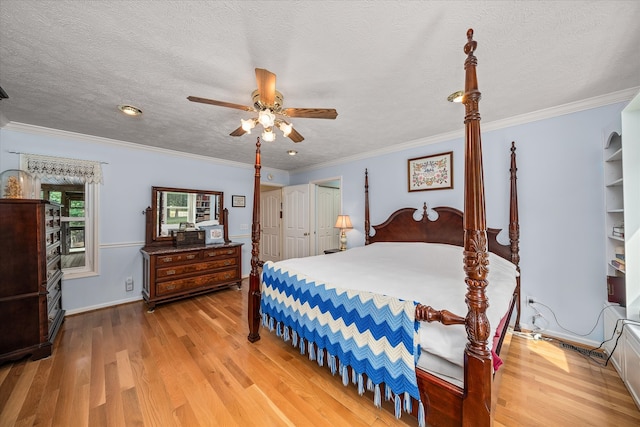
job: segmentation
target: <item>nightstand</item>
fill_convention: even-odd
[[[330,249],[324,250],[324,254],[330,254],[340,252],[340,249],[336,248],[332,249]]]

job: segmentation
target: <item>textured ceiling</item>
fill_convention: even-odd
[[[284,107],[337,108],[337,120],[291,119],[295,127],[306,139],[298,145],[279,134],[275,142],[263,144],[263,166],[293,170],[384,149],[463,129],[463,107],[446,102],[448,94],[464,87],[463,48],[467,28],[475,28],[483,124],[583,100],[640,87],[640,1],[475,1],[471,2],[381,1],[52,1],[0,0],[0,85],[11,97],[0,102],[0,111],[5,121],[29,124],[252,164],[256,133],[235,138],[228,135],[249,112],[189,102],[186,97],[190,95],[250,105],[257,66],[277,74],[276,88],[284,94]],[[132,119],[116,111],[117,104],[130,103],[144,110],[143,117]],[[300,152],[293,158],[285,153],[291,148]]]

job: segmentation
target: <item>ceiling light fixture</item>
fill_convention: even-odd
[[[248,134],[250,134],[252,129],[256,126],[257,122],[257,119],[249,119],[247,120],[241,119],[242,129]]]
[[[275,116],[268,107],[267,108],[260,111],[259,110],[258,119],[259,123],[265,128],[268,128],[274,126]]]
[[[288,150],[287,153],[288,154],[291,156],[295,156],[297,153],[297,151],[295,150]]]
[[[142,114],[142,110],[136,107],[131,105],[124,104],[122,105],[118,105],[118,109],[123,113],[129,116],[138,116]]]
[[[447,97],[447,99],[449,102],[453,102],[458,103],[462,102],[464,96],[464,92],[462,91],[456,91]]]
[[[289,136],[293,130],[293,125],[281,119],[277,118],[273,111],[269,107],[258,111],[258,117],[247,119],[241,119],[241,129],[248,134],[250,134],[252,129],[259,124],[264,128],[262,135],[262,139],[265,141],[270,142],[274,141],[276,137],[276,133],[274,132],[274,128],[278,128],[282,132],[284,137],[289,137]]]
[[[265,128],[262,134],[262,138],[264,141],[271,142],[275,140],[275,134],[273,131],[272,127],[269,127]]]

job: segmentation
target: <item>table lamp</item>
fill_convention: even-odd
[[[334,227],[341,229],[340,240],[340,250],[343,251],[347,249],[347,239],[345,229],[353,229],[350,219],[348,215],[338,215],[336,223]]]

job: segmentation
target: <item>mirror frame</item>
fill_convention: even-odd
[[[161,244],[166,243],[168,244],[173,242],[173,236],[161,236],[157,235],[158,225],[157,221],[158,217],[158,192],[174,192],[179,193],[202,194],[213,195],[218,196],[220,200],[218,216],[220,225],[225,225],[224,210],[224,194],[222,191],[202,190],[167,187],[153,186],[152,189],[152,193],[151,208],[148,214],[151,218],[147,218],[147,220],[151,226],[150,235],[147,236],[147,244]]]

